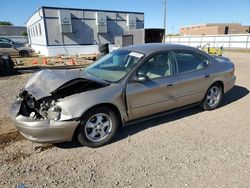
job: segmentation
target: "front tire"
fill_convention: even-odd
[[[212,85],[208,90],[205,96],[203,102],[202,100],[201,107],[205,110],[213,110],[217,108],[219,106],[222,99],[223,93],[223,89],[221,85],[222,84],[216,83]]]
[[[116,114],[112,109],[105,107],[96,107],[85,113],[80,124],[77,130],[77,139],[82,145],[95,148],[95,147],[99,147],[104,145],[110,142],[113,138],[118,130],[119,122],[118,118]]]

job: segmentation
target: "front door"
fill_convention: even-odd
[[[154,114],[171,109],[176,107],[176,102],[174,98],[174,87],[172,84],[174,80],[173,76],[174,72],[172,57],[170,52],[161,52],[151,57],[144,62],[140,68],[136,71],[134,77],[138,76],[143,75],[149,78],[148,80],[140,82],[136,81],[131,81],[127,84],[126,89],[126,95],[128,111],[129,119],[130,120]]]

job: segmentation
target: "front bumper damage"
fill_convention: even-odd
[[[36,120],[29,117],[23,116],[20,112],[20,111],[22,100],[17,100],[11,107],[10,112],[11,118],[14,123],[16,127],[24,137],[34,142],[43,143],[54,143],[66,141],[71,141],[73,137],[74,133],[75,130],[80,121],[78,120],[57,121],[53,120],[46,119],[44,120]]]

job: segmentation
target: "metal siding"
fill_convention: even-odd
[[[49,9],[45,8],[44,11],[45,17],[58,17],[58,10],[56,9]]]
[[[117,20],[116,19],[116,13],[107,13],[103,12],[107,15],[107,19]]]
[[[26,24],[28,33],[29,33],[29,42],[32,44],[46,45],[46,29],[44,24],[43,15],[43,10],[41,9],[37,12],[30,18]],[[38,36],[30,35],[29,31],[33,30],[33,32],[36,26],[37,28],[40,23],[41,31],[41,35],[39,34]]]
[[[145,43],[145,30],[143,29],[135,29],[137,30],[133,30],[127,31],[124,33],[127,35],[133,35],[133,44],[136,45]]]
[[[116,21],[110,20],[108,20],[108,34],[106,35],[106,39],[104,39],[110,42],[110,43],[114,43],[114,36],[116,36],[116,30],[117,30],[116,28],[118,27]]]
[[[79,11],[73,10],[71,12],[71,16],[72,18],[83,19],[83,11]]]
[[[128,14],[124,13],[117,13],[116,15],[116,19],[119,20],[126,20],[126,15]]]
[[[62,42],[62,35],[60,31],[59,20],[60,19],[50,19],[46,18],[45,22],[47,30],[48,45],[60,45],[64,44]]]
[[[116,32],[115,36],[120,36],[124,34],[125,33],[126,23],[127,22],[121,21],[117,21],[116,24]]]
[[[67,9],[71,12],[71,16],[72,26],[73,33],[69,33],[61,34],[60,29],[58,13],[59,8],[50,8],[43,8],[45,17],[44,15],[45,24],[44,33],[47,28],[47,36],[48,46],[55,45],[66,45],[64,46],[71,45],[84,45],[104,43],[114,43],[114,37],[117,36],[123,35],[125,30],[127,30],[126,17],[128,13],[123,12],[111,11],[103,11],[99,10],[93,11],[89,10]],[[96,19],[96,15],[95,17],[96,12],[104,12],[107,16],[108,33],[98,34],[97,32]],[[137,23],[137,28],[144,28],[144,23],[143,21],[144,15],[140,13],[133,13],[136,15]],[[36,44],[32,39],[32,43],[37,45],[44,44],[46,45],[46,36],[42,36],[44,41],[36,41]],[[33,17],[37,14],[34,14],[28,22],[32,19],[38,19]],[[43,26],[43,24],[40,25]]]
[[[94,40],[94,30],[92,25],[93,21],[89,20],[85,20],[83,26],[83,36],[84,42],[82,43],[91,44],[96,44],[97,42],[95,38]]]
[[[95,19],[95,12],[91,11],[84,11],[84,18],[93,19]]]

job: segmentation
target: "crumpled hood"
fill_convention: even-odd
[[[92,77],[84,72],[83,70],[43,70],[34,74],[28,81],[25,87],[25,90],[29,92],[38,100],[44,97],[52,96],[51,95],[51,93],[61,86],[70,81],[74,79],[80,78],[88,80],[90,80],[107,84],[108,83],[100,79]]]

